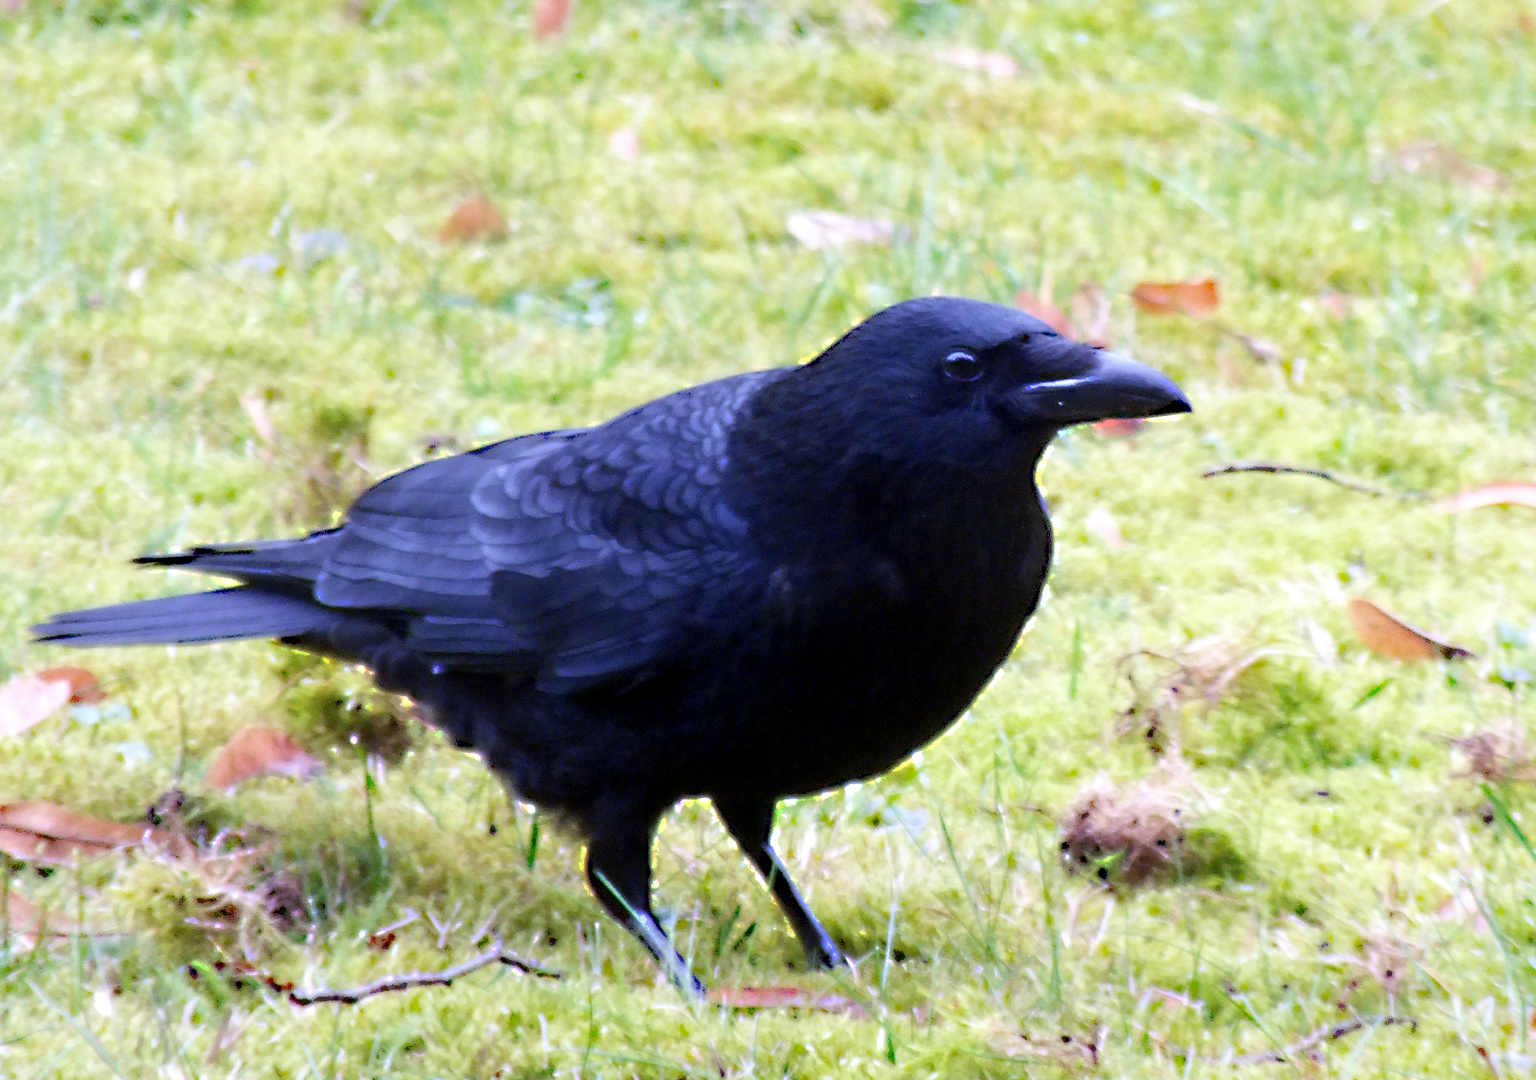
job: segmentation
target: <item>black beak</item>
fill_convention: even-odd
[[[1192,412],[1190,403],[1178,386],[1155,369],[1117,353],[1100,350],[1094,352],[1089,367],[1078,375],[1023,385],[1007,393],[1000,402],[1004,412],[1017,422],[1065,427],[1081,423],[1120,418],[1140,418]]]

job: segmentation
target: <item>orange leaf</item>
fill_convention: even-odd
[[[56,804],[34,801],[0,804],[0,850],[20,860],[57,864],[71,864],[81,857],[88,857],[139,844],[147,840],[163,840],[162,834],[147,824],[128,824],[83,815]]]
[[[571,0],[535,0],[533,11],[533,32],[536,39],[545,40],[562,35],[566,29],[573,4]]]
[[[507,221],[488,198],[482,195],[475,195],[466,199],[458,205],[439,232],[439,240],[445,243],[500,239],[506,235],[508,228]]]
[[[1470,489],[1441,500],[1435,504],[1435,508],[1445,513],[1456,513],[1478,508],[1499,505],[1517,505],[1536,508],[1536,483],[1524,481],[1503,481]]]
[[[45,910],[19,892],[14,885],[6,893],[4,923],[9,932],[26,948],[33,948],[41,937],[60,938],[66,937],[79,928],[72,919]]]
[[[1442,641],[1404,623],[1369,601],[1359,598],[1348,601],[1347,612],[1359,638],[1373,653],[1402,661],[1430,660],[1438,657],[1448,660],[1473,657],[1471,652],[1458,646]]]
[[[64,665],[45,669],[37,673],[37,677],[44,680],[65,682],[71,689],[69,700],[70,704],[94,704],[103,700],[106,695],[101,689],[96,674],[79,666]]]
[[[305,780],[323,771],[324,766],[306,752],[285,733],[260,726],[249,726],[240,730],[220,750],[208,772],[207,781],[211,786],[221,789],[232,789],[246,780],[263,775],[286,775]]]
[[[1164,283],[1144,282],[1137,285],[1131,295],[1138,307],[1144,311],[1155,314],[1171,314],[1180,313],[1201,318],[1212,313],[1219,307],[1220,299],[1217,283],[1212,278],[1198,281]]]
[[[708,995],[709,1000],[719,1005],[738,1010],[752,1010],[764,1008],[802,1008],[858,1016],[868,1016],[866,1010],[855,1001],[839,995],[819,994],[805,988],[789,986],[749,986],[735,987],[723,986],[712,989]]]
[[[1026,290],[1020,290],[1015,296],[1015,305],[1022,311],[1042,321],[1058,333],[1066,337],[1077,338],[1078,332],[1069,316],[1052,302]]]
[[[69,682],[43,678],[39,675],[16,676],[0,687],[0,736],[18,735],[28,730],[69,702],[72,694]]]

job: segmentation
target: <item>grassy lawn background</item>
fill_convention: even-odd
[[[1508,1076],[1532,1069],[1536,863],[1447,743],[1471,731],[1530,725],[1536,512],[1511,507],[1447,516],[1425,499],[1504,477],[1536,479],[1533,161],[1536,26],[1523,3],[775,3],[580,3],[562,39],[533,41],[527,3],[239,0],[202,5],[23,1],[0,30],[0,675],[83,657],[29,646],[25,628],[53,611],[190,587],[125,565],[132,555],[202,541],[289,534],[323,523],[336,494],[422,459],[436,443],[588,423],[691,382],[807,357],[865,313],[934,290],[1010,302],[1018,289],[1104,287],[1114,343],[1181,379],[1197,412],[1123,440],[1072,432],[1042,468],[1060,545],[1050,595],[1013,657],[963,723],[890,778],[783,808],[779,844],[832,932],[860,957],[855,976],[806,975],[790,933],[705,804],[679,808],[658,844],[658,899],[699,972],[715,986],[786,984],[865,1000],[875,1020],[818,1011],[728,1012],[685,1004],[584,892],[576,844],[513,805],[480,765],[423,728],[401,728],[353,673],[309,665],[264,643],[89,654],[120,710],[65,713],[0,746],[0,799],[47,799],[126,822],[174,787],[194,828],[238,830],[257,860],[110,856],[44,876],[11,862],[8,886],[94,930],[44,945],[0,944],[0,1074],[19,1076],[319,1077],[1116,1075]],[[1154,657],[1210,636],[1270,654],[1218,701],[1166,715],[1188,766],[1189,861],[1146,884],[1068,870],[1056,820],[1100,772],[1119,784],[1170,772],[1123,712],[1174,670]],[[245,952],[286,980],[334,986],[467,960],[489,934],[566,974],[559,983],[488,970],[453,985],[304,1010],[211,968]],[[213,752],[251,722],[285,728],[329,766],[318,781],[255,780],[228,796],[203,781]],[[1353,638],[1342,604],[1365,595],[1479,653],[1456,666],[1378,660]],[[1210,277],[1221,283],[1220,321],[1275,346],[1267,363],[1209,322],[1139,313],[1126,294],[1138,281]],[[787,215],[816,208],[896,222],[895,244],[809,252],[787,234]],[[1299,476],[1200,477],[1205,465],[1259,457],[1330,469],[1387,491],[1379,499]],[[481,192],[511,223],[501,243],[441,244],[435,234],[456,203]],[[1367,1026],[1319,1046],[1323,1065],[1240,1063],[1355,1018]],[[249,890],[281,882],[304,893],[308,916],[276,927]],[[1013,77],[956,66],[957,47],[1012,57]],[[1513,781],[1492,791],[1517,816],[1536,801]],[[1115,550],[1089,525],[1107,510],[1126,538]],[[275,446],[258,436],[243,396],[271,416]],[[386,952],[367,939],[415,911]],[[634,161],[612,149],[621,130],[639,142]]]

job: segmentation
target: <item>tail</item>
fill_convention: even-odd
[[[241,586],[232,588],[61,613],[30,629],[38,641],[74,646],[193,643],[252,638],[292,637],[314,632],[329,621],[333,614],[311,601],[288,595]]]

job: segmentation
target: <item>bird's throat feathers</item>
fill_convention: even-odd
[[[1045,517],[1033,474],[1052,432],[1001,439],[989,433],[974,440],[970,455],[951,454],[942,444],[953,434],[942,418],[911,413],[891,421],[888,409],[869,409],[868,392],[835,398],[797,379],[781,378],[762,388],[744,408],[729,438],[727,472],[734,508],[755,525],[772,524],[754,535],[770,535],[803,552],[806,545],[855,543],[905,563],[904,553],[931,559],[934,552],[981,545],[995,551],[1012,547],[1012,538],[1038,526]],[[940,430],[924,432],[925,422]]]

